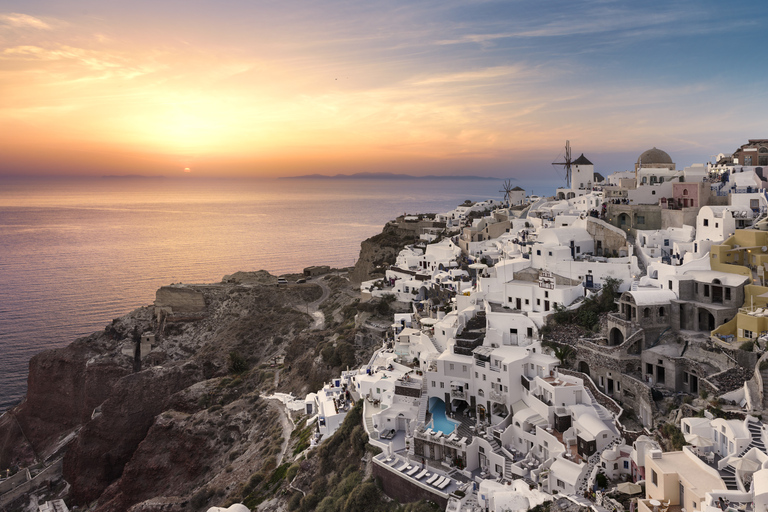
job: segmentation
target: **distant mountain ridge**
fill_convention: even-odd
[[[500,180],[503,178],[464,175],[459,176],[445,175],[433,175],[417,176],[406,174],[384,173],[356,173],[354,174],[338,174],[334,175],[312,174],[307,175],[282,177],[279,179],[420,179],[449,179],[472,180]]]

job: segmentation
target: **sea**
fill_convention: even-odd
[[[404,213],[448,212],[466,200],[501,199],[502,180],[432,179],[236,179],[95,177],[91,178],[0,178],[0,413],[19,403],[25,394],[29,359],[40,351],[64,346],[78,338],[104,328],[113,319],[153,302],[157,288],[173,283],[216,283],[229,273],[264,269],[275,275],[300,272],[309,265],[354,266],[362,240],[379,233],[386,222]]]

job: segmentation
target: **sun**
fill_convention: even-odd
[[[192,170],[188,167],[185,167],[184,170],[185,173],[190,173],[191,171]]]

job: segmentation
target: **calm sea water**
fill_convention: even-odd
[[[116,317],[153,302],[155,289],[174,282],[218,282],[226,273],[264,269],[274,274],[297,272],[310,265],[353,266],[362,240],[379,232],[385,222],[403,213],[446,212],[465,200],[500,199],[500,181],[472,180],[292,180],[72,179],[37,180],[0,178],[0,412],[19,402],[25,393],[29,357],[45,349],[64,346],[78,337],[99,330]]]

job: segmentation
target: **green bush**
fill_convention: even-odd
[[[229,355],[229,369],[231,373],[240,374],[246,372],[248,369],[248,364],[245,358],[238,353],[233,351]]]
[[[742,343],[739,348],[744,351],[748,352],[752,352],[754,348],[754,342],[752,341],[747,341],[743,343]]]

